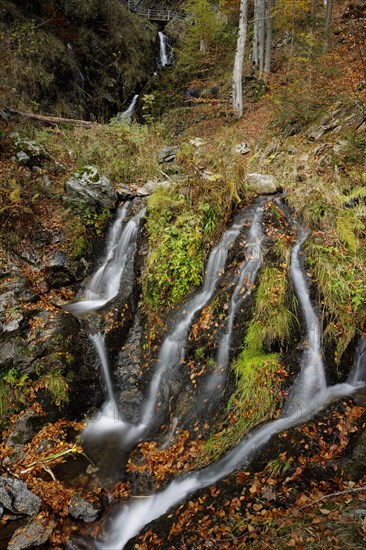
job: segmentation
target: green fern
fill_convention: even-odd
[[[354,253],[357,251],[358,245],[357,232],[363,229],[364,225],[361,221],[357,216],[353,210],[345,210],[341,209],[337,214],[337,219],[336,223],[337,231],[341,241],[350,251]]]

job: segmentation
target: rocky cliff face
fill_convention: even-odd
[[[92,1],[64,0],[60,2],[29,2],[24,5],[9,1],[5,2],[0,13],[0,29],[3,39],[3,52],[0,68],[2,75],[0,95],[3,106],[67,117],[90,119],[107,120],[119,111],[123,111],[126,103],[136,90],[140,88],[154,70],[157,46],[156,39],[158,29],[146,19],[132,14],[117,0],[106,3]]]

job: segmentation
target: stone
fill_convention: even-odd
[[[148,196],[150,193],[143,187],[131,184],[131,185],[124,184],[120,184],[116,189],[117,195],[120,200],[126,200],[137,197],[141,197]]]
[[[72,497],[69,507],[69,514],[75,519],[81,520],[87,523],[91,522],[96,520],[98,516],[100,511],[96,506],[85,499],[80,495],[77,494]]]
[[[247,175],[247,181],[248,189],[254,191],[259,194],[264,194],[264,195],[276,193],[280,189],[273,176],[256,173],[251,173]]]
[[[32,439],[36,433],[36,429],[32,423],[37,416],[35,412],[30,409],[23,413],[17,420],[12,428],[11,432],[7,439],[7,445],[14,448],[17,447],[22,447]]]
[[[242,154],[243,155],[248,153],[251,152],[251,148],[250,145],[245,142],[239,144],[234,148],[234,152],[238,154]]]
[[[309,129],[306,134],[309,141],[317,141],[325,134],[332,131],[337,132],[344,131],[348,128],[352,127],[356,129],[364,122],[364,115],[361,108],[354,105],[350,106],[346,105],[341,105],[341,106],[328,115],[321,121],[319,125],[314,126]]]
[[[50,288],[61,288],[68,285],[73,283],[75,279],[74,275],[70,269],[67,264],[67,255],[61,252],[56,252],[56,254],[48,261],[48,265],[44,266],[42,272],[47,283]]]
[[[205,142],[203,139],[199,138],[193,138],[189,140],[189,142],[190,144],[197,148],[202,146],[206,143]]]
[[[166,188],[174,184],[175,183],[169,180],[150,180],[144,184],[144,190],[150,194],[154,193],[159,187],[166,187]]]
[[[36,547],[46,543],[56,525],[56,523],[48,518],[36,518],[25,526],[20,528],[15,532],[8,545],[8,550],[23,550]]]
[[[22,137],[16,132],[10,135],[11,138],[13,138],[16,151],[14,156],[19,163],[24,164],[32,168],[37,165],[42,164],[43,162],[48,156],[43,148],[42,148],[33,141],[26,137]]]
[[[159,151],[158,156],[158,161],[160,164],[165,163],[169,163],[175,160],[177,154],[179,150],[178,147],[172,146],[165,146]]]
[[[85,206],[95,210],[104,209],[114,209],[117,199],[117,194],[107,177],[100,175],[95,167],[91,166],[86,166],[82,172],[77,172],[65,183],[66,201],[77,206]]]
[[[0,476],[0,503],[9,510],[14,513],[26,514],[32,516],[38,513],[41,501],[38,496],[31,492],[23,481],[5,476]]]

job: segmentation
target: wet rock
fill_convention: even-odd
[[[24,527],[19,528],[14,534],[8,545],[8,550],[22,550],[39,546],[47,542],[48,539],[56,525],[56,523],[46,518],[35,518]]]
[[[256,173],[248,174],[247,179],[248,188],[253,191],[259,194],[264,194],[264,195],[276,193],[279,189],[279,187],[275,180],[273,176]]]
[[[148,196],[150,193],[143,187],[135,185],[131,185],[121,184],[116,188],[117,195],[120,200],[126,200],[137,197],[141,197]]]
[[[4,332],[13,332],[19,329],[20,325],[24,318],[22,310],[17,301],[15,295],[14,291],[10,291],[5,293],[0,296],[0,329]]]
[[[25,483],[20,480],[10,478],[6,476],[0,476],[0,503],[9,510],[14,513],[26,514],[32,516],[38,513],[40,506],[40,498],[30,491]]]
[[[117,200],[117,193],[113,188],[108,178],[100,175],[95,167],[91,166],[86,166],[82,172],[75,173],[65,184],[66,198],[67,202],[79,206],[86,206],[95,210],[102,209],[113,209]]]
[[[178,147],[172,146],[165,146],[159,151],[158,156],[158,162],[161,163],[169,163],[175,160],[176,156],[178,152]]]
[[[49,260],[48,265],[43,268],[42,272],[47,283],[50,288],[60,288],[71,284],[75,281],[75,277],[68,265],[66,253],[58,252]]]
[[[75,519],[81,520],[87,523],[91,522],[96,520],[99,514],[100,510],[96,506],[85,499],[80,495],[75,494],[72,498],[69,507],[69,514]]]
[[[364,476],[366,472],[366,430],[364,430],[359,438],[356,446],[351,457],[347,461],[344,467],[344,469],[349,478],[353,480],[357,480]]]
[[[36,418],[36,413],[32,410],[28,410],[17,420],[7,440],[7,444],[11,447],[22,447],[32,439],[37,432],[37,428],[35,428],[33,420]]]

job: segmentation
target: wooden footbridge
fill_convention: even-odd
[[[169,21],[175,18],[183,19],[187,16],[181,12],[176,12],[172,10],[156,9],[147,9],[141,6],[140,5],[141,1],[131,0],[120,0],[127,8],[131,12],[141,15],[147,18],[152,21]]]

